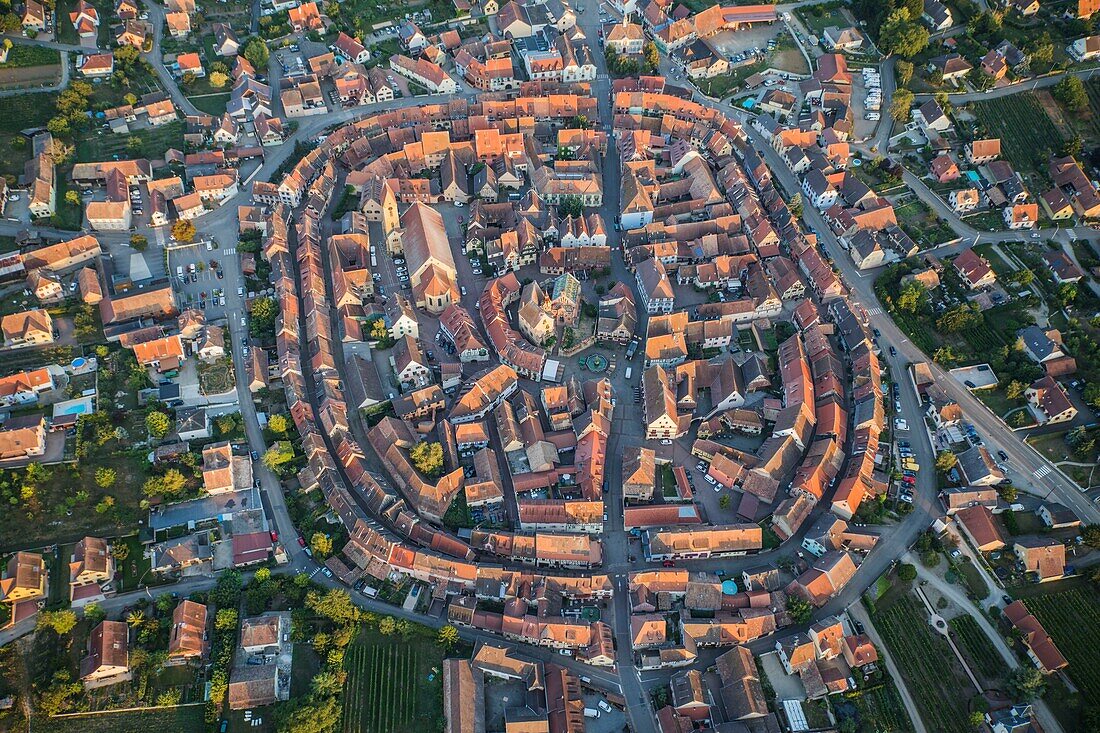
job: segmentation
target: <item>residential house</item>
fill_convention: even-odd
[[[92,631],[88,640],[88,655],[80,662],[80,678],[88,688],[101,686],[113,682],[129,679],[129,660],[128,647],[129,625],[123,621],[102,620]]]
[[[1042,425],[1059,423],[1072,421],[1076,416],[1078,411],[1071,401],[1064,387],[1049,374],[1032,383],[1025,392],[1025,397],[1032,414],[1038,423]]]

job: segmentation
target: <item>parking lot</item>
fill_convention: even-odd
[[[224,290],[227,286],[222,265],[223,259],[236,256],[235,247],[222,247],[212,240],[202,240],[186,246],[176,246],[168,251],[168,273],[180,298],[181,308],[193,307],[202,310],[209,320],[218,320],[226,315]]]
[[[740,61],[744,61],[753,51],[764,52],[770,40],[777,39],[785,30],[784,26],[778,22],[770,25],[764,24],[750,29],[734,31],[721,31],[708,40],[715,49],[732,63],[738,62],[738,54],[742,55]]]

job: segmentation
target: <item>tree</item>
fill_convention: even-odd
[[[333,543],[331,538],[322,532],[315,532],[312,536],[310,542],[311,551],[317,556],[323,559],[332,555],[333,551]]]
[[[138,252],[142,252],[146,250],[148,245],[148,239],[145,235],[135,234],[130,237],[130,246]]]
[[[93,602],[88,604],[84,608],[84,617],[93,627],[102,621],[106,618],[106,613],[102,608],[99,603]]]
[[[944,312],[936,321],[936,328],[943,333],[954,333],[980,325],[983,319],[981,314],[974,305],[962,304]]]
[[[902,88],[907,87],[913,75],[914,69],[914,65],[911,61],[898,60],[895,65],[895,76],[898,88]]]
[[[1072,282],[1067,282],[1061,284],[1058,288],[1056,295],[1056,301],[1063,307],[1070,305],[1076,301],[1078,294],[1077,284]]]
[[[227,83],[229,78],[227,74],[219,71],[215,71],[209,75],[209,80],[211,87],[219,89],[224,87]]]
[[[1017,491],[1016,487],[1010,484],[1006,484],[998,487],[998,493],[1002,499],[1009,503],[1015,502],[1017,498]]]
[[[40,613],[36,623],[36,630],[52,629],[58,636],[66,635],[74,628],[77,622],[76,614],[72,610],[64,609],[66,610],[44,611]]]
[[[1046,683],[1043,674],[1035,667],[1029,664],[1024,664],[1014,670],[1008,681],[1009,689],[1017,701],[1028,702],[1041,696],[1045,690]]]
[[[898,578],[905,582],[911,582],[917,578],[917,571],[915,566],[907,563],[899,564],[898,571]]]
[[[910,113],[910,109],[914,100],[914,94],[907,89],[899,89],[895,91],[890,107],[890,114],[893,119],[898,122],[903,122],[909,119]]]
[[[929,31],[919,23],[912,20],[909,11],[902,7],[891,12],[881,27],[879,37],[879,46],[888,54],[893,54],[910,59],[922,52],[929,44]]]
[[[307,594],[305,603],[307,608],[339,625],[353,624],[360,621],[363,612],[352,602],[349,592],[342,588],[333,588],[322,594],[312,591]]]
[[[418,443],[411,451],[410,456],[414,465],[419,471],[427,476],[434,477],[441,475],[443,468],[443,453],[441,444],[437,442],[425,442]]]
[[[72,206],[80,206],[81,202],[80,196],[78,192],[74,190],[68,190],[65,195],[64,199],[66,203]]]
[[[797,596],[792,596],[788,598],[787,607],[788,614],[793,624],[797,625],[807,623],[810,619],[813,609],[809,602]]]
[[[985,714],[979,711],[974,711],[969,714],[968,722],[975,731],[980,731],[983,727],[985,723]]]
[[[1018,380],[1011,380],[1004,390],[1007,398],[1014,400],[1021,398],[1024,394],[1027,388],[1026,384]]]
[[[731,503],[730,497],[727,493],[727,495],[720,496],[719,503],[720,508],[724,509],[728,509]]]
[[[930,568],[935,567],[940,563],[941,557],[937,551],[933,550],[929,550],[921,554],[921,561],[923,565]]]
[[[396,630],[396,620],[390,616],[384,616],[379,622],[378,629],[381,634],[386,635],[392,635]]]
[[[269,49],[261,38],[254,36],[247,41],[242,48],[241,53],[253,66],[259,73],[263,74],[267,66],[269,58]]]
[[[117,479],[117,474],[115,470],[109,467],[104,466],[96,467],[95,476],[95,481],[97,486],[103,489],[109,489],[114,486]]]
[[[130,552],[130,546],[123,542],[116,542],[111,545],[111,553],[116,562],[124,562],[128,559]]]
[[[896,305],[900,310],[911,313],[915,313],[922,310],[927,301],[927,292],[923,285],[914,280],[905,284],[901,290],[896,301]]]
[[[194,238],[196,234],[195,225],[189,220],[178,220],[172,225],[171,232],[172,236],[179,242],[184,243],[190,243]]]
[[[1082,111],[1088,104],[1088,97],[1083,83],[1078,76],[1068,75],[1053,87],[1052,92],[1056,100],[1071,111]]]
[[[149,477],[143,486],[143,492],[148,496],[155,496],[159,495],[165,498],[173,498],[182,494],[186,487],[186,478],[178,469],[169,469],[164,475]]]
[[[789,202],[789,208],[792,216],[796,218],[801,218],[804,212],[804,205],[801,193],[800,192],[796,192]]]
[[[573,216],[574,218],[582,216],[584,208],[582,199],[578,196],[565,196],[558,205],[558,213],[559,217]]]
[[[659,52],[655,44],[647,41],[643,46],[643,55],[645,62],[653,72],[659,68]]]
[[[956,466],[957,462],[957,457],[953,452],[946,450],[938,452],[935,462],[936,469],[942,473],[946,473]]]
[[[159,411],[151,411],[146,415],[145,422],[146,427],[150,435],[158,439],[163,438],[167,435],[171,427],[170,420],[167,414]]]
[[[282,476],[284,472],[289,470],[289,463],[293,460],[294,456],[293,448],[288,441],[276,441],[263,455],[262,460],[265,466],[275,474]]]
[[[341,707],[336,696],[320,696],[312,695],[294,703],[289,703],[276,709],[277,733],[331,733],[337,729],[340,723]]]
[[[451,625],[445,625],[439,629],[437,636],[437,640],[440,646],[447,650],[453,649],[459,640],[459,635],[457,629]]]
[[[214,626],[215,630],[225,631],[230,630],[235,630],[238,622],[238,611],[234,608],[219,608],[216,613]]]
[[[257,337],[273,330],[278,316],[278,306],[275,300],[269,297],[254,298],[249,305],[251,323],[250,330],[253,336]]]
[[[327,697],[335,695],[341,691],[343,683],[342,675],[336,672],[323,670],[314,676],[310,683],[311,691],[316,695],[323,697]]]
[[[1083,145],[1082,139],[1079,135],[1076,135],[1064,141],[1057,154],[1062,157],[1072,156],[1073,157],[1080,155]]]
[[[1100,525],[1094,525],[1086,525],[1081,532],[1084,543],[1093,548],[1100,548]]]
[[[289,421],[285,415],[278,413],[271,415],[268,421],[268,426],[275,434],[284,435],[289,431]]]

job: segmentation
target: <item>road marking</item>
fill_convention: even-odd
[[[222,253],[224,255],[232,255],[236,253],[236,249],[234,248],[223,248]]]
[[[878,316],[883,314],[882,308],[878,307],[873,307],[867,310],[869,315],[874,316]]]
[[[1040,479],[1053,472],[1053,469],[1048,465],[1044,465],[1032,473],[1036,479]]]

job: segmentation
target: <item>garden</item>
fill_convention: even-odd
[[[946,222],[940,218],[920,199],[913,197],[908,201],[895,205],[895,214],[899,225],[921,248],[929,248],[943,243],[955,238],[954,232]]]
[[[388,636],[376,629],[365,629],[359,639],[348,649],[345,661],[347,673],[343,705],[343,732],[350,733],[418,733],[440,727],[442,716],[442,671],[443,651],[430,629],[417,627],[426,633]]]
[[[76,153],[78,161],[87,162],[110,160],[114,156],[121,158],[139,157],[154,160],[163,159],[165,152],[171,148],[184,150],[183,129],[185,124],[180,120],[163,125],[134,131],[128,134],[117,134],[102,130],[96,130],[94,134],[85,135],[76,141]]]
[[[206,730],[204,722],[204,704],[195,704],[174,707],[88,714],[34,720],[33,730],[42,733],[70,733],[76,729],[84,733],[147,733],[151,731],[172,731],[176,733],[200,733]]]
[[[900,597],[887,608],[880,607],[873,617],[873,621],[898,666],[917,705],[922,720],[929,729],[949,733],[971,733],[972,729],[968,721],[970,699],[977,693],[964,673],[955,662],[953,654],[944,638],[931,629],[927,622],[927,612],[910,593]]]
[[[893,681],[881,667],[865,677],[857,689],[832,698],[831,703],[841,730],[849,729],[846,721],[852,720],[855,724],[855,730],[868,731],[875,731],[879,733],[905,733],[914,729],[899,693]]]

